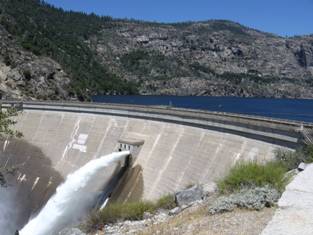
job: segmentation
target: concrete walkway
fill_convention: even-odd
[[[300,235],[313,235],[313,163],[312,165],[307,166],[305,170],[297,175],[293,181],[286,187],[286,189],[278,203],[279,207],[271,221],[263,231],[261,235],[291,235],[295,234]]]

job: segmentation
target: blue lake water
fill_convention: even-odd
[[[313,100],[305,99],[282,99],[260,98],[246,98],[228,97],[182,96],[95,96],[92,101],[97,102],[125,104],[150,105],[172,105],[173,107],[197,109],[213,111],[236,113],[269,117],[302,121],[309,122],[313,122]]]

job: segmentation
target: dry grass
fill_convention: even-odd
[[[153,234],[166,235],[181,235],[185,234],[192,235],[234,235],[238,234],[243,235],[252,235],[260,234],[261,232],[272,217],[275,209],[271,208],[267,208],[260,211],[241,210],[239,209],[232,212],[213,215],[208,215],[206,206],[202,206],[192,210],[187,210],[180,214],[162,223],[152,225],[144,230],[136,233],[140,235],[149,235]]]
[[[155,224],[145,230],[138,233],[139,235],[143,235],[160,234],[160,235],[167,234],[171,234],[170,231],[174,232],[180,230],[180,228],[187,224],[191,224],[206,216],[207,216],[207,208],[203,206],[193,211],[186,210],[186,211],[181,213],[176,216],[169,219],[165,222],[159,224]],[[191,234],[198,234],[197,231],[193,231],[196,232]],[[172,233],[175,234],[177,233]]]

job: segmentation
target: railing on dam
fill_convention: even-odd
[[[99,103],[58,102],[28,101],[2,101],[2,107],[14,106],[21,109],[27,110],[58,111],[95,114],[119,116],[168,122],[192,126],[225,132],[262,140],[268,142],[285,146],[294,147],[300,144],[304,139],[303,130],[309,130],[313,129],[313,123],[308,123],[296,121],[284,120],[270,118],[236,114],[186,109],[150,106],[130,105]]]

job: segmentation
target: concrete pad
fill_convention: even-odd
[[[303,171],[298,174],[294,179],[286,188],[286,190],[283,194],[278,203],[279,207],[270,223],[267,226],[262,233],[262,235],[297,235],[309,235],[313,234],[313,183],[312,179],[313,175],[313,165],[311,164]]]

